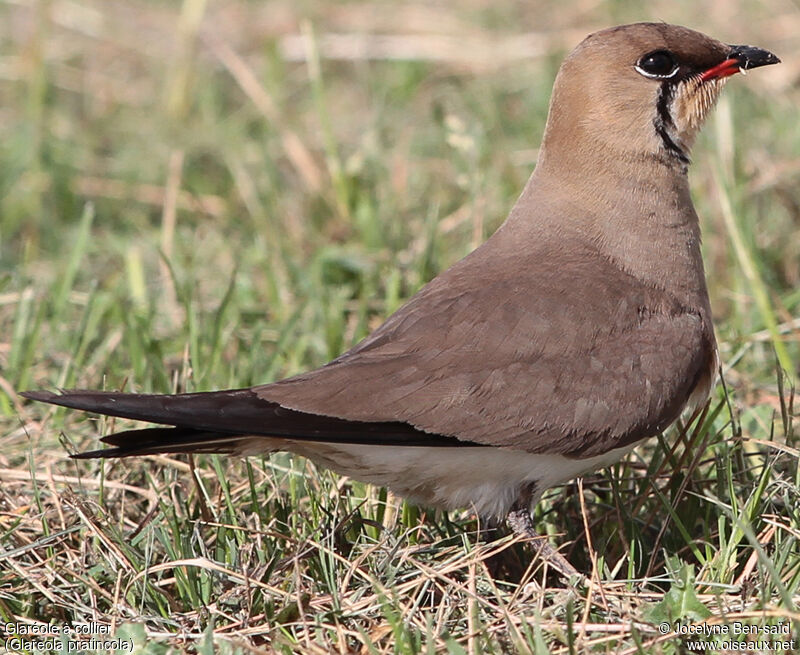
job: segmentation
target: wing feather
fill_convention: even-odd
[[[713,360],[713,332],[706,317],[657,288],[643,283],[596,254],[574,249],[554,266],[526,268],[524,257],[512,266],[484,266],[482,284],[476,285],[468,258],[436,279],[364,341],[323,368],[254,389],[258,396],[292,409],[353,420],[396,421],[409,424],[422,431],[486,445],[586,457],[629,444],[659,432],[676,419]],[[492,279],[491,270],[504,271]]]

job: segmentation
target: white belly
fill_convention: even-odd
[[[546,489],[569,480],[579,475],[608,465],[617,461],[635,445],[612,450],[604,454],[584,459],[575,459],[553,454],[532,454],[520,451],[488,447],[434,447],[339,444],[274,439],[268,449],[289,451],[306,457],[320,465],[358,480],[389,488],[395,493],[415,503],[448,509],[471,508],[480,516],[503,518],[524,489],[534,482],[536,491],[531,499],[531,510]],[[265,439],[253,439],[253,450],[265,451]]]

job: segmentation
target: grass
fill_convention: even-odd
[[[647,15],[626,2],[402,4],[198,2],[70,3],[0,4],[0,436],[0,620],[7,640],[9,627],[94,621],[143,652],[584,653],[683,653],[693,636],[659,632],[658,625],[775,626],[800,636],[800,493],[795,413],[800,303],[797,88],[797,9],[778,3],[650,3]],[[537,512],[537,527],[555,538],[575,565],[593,573],[590,587],[565,587],[515,542],[487,540],[469,512],[443,513],[407,505],[383,491],[335,476],[299,459],[151,458],[110,463],[69,461],[64,453],[94,447],[97,435],[129,424],[21,402],[16,391],[38,387],[85,387],[165,392],[236,387],[273,380],[328,361],[369,332],[428,279],[473,248],[500,223],[535,163],[552,81],[560,59],[583,35],[606,24],[645,19],[684,23],[733,42],[750,42],[776,50],[785,63],[733,81],[695,149],[692,178],[725,374],[703,420],[650,440],[614,467],[548,493]]]

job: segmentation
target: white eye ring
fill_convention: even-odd
[[[653,79],[667,79],[671,78],[677,74],[679,69],[679,65],[673,53],[663,49],[659,49],[648,53],[642,56],[635,65],[634,68],[643,76]]]
[[[655,79],[668,79],[673,77],[677,74],[679,70],[679,66],[677,64],[670,73],[666,74],[658,74],[650,73],[641,68],[637,63],[634,67],[637,72],[644,76],[648,78]]]

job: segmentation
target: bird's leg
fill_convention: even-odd
[[[506,522],[515,534],[529,541],[537,555],[545,562],[569,580],[574,575],[578,580],[582,580],[586,577],[579,572],[551,545],[547,539],[536,532],[530,510],[516,506],[507,515]]]

